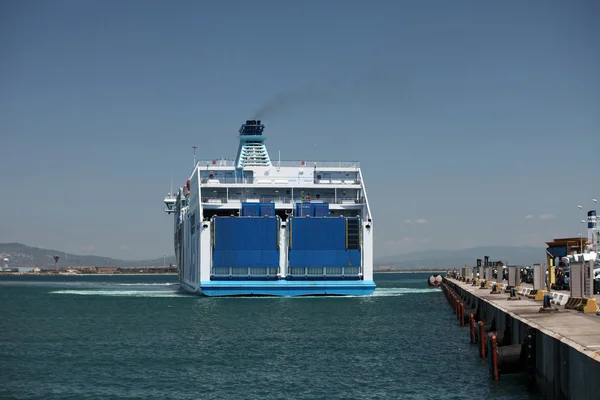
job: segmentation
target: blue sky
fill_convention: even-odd
[[[0,7],[0,180],[3,206],[0,210],[0,242],[17,242],[82,254],[94,254],[131,259],[172,255],[172,220],[161,209],[173,175],[177,184],[183,184],[192,167],[192,145],[198,145],[198,158],[235,157],[238,126],[276,96],[286,103],[263,116],[272,158],[280,149],[283,159],[360,160],[376,225],[376,257],[420,250],[491,245],[541,245],[554,237],[579,235],[579,205],[592,209],[592,198],[599,198],[600,104],[600,2],[594,1],[342,1],[226,1],[222,2],[168,1],[6,1]]]

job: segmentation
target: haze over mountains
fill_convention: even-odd
[[[532,247],[489,246],[466,249],[452,250],[431,250],[384,257],[376,257],[374,263],[376,267],[387,266],[400,270],[405,269],[444,269],[464,266],[464,264],[474,265],[477,258],[489,256],[491,261],[501,261],[511,264],[528,265],[545,261],[545,249],[541,247]],[[169,255],[165,258],[160,258],[140,260],[124,260],[93,255],[77,255],[56,250],[33,247],[18,243],[0,243],[0,258],[9,258],[8,266],[34,266],[42,268],[54,268],[54,255],[60,256],[59,263],[60,267],[75,266],[107,266],[122,267],[159,266],[175,264],[175,256]]]
[[[33,266],[43,268],[54,268],[54,256],[59,255],[59,267],[78,266],[102,266],[121,267],[162,266],[165,263],[167,267],[171,263],[175,264],[175,256],[170,256],[153,259],[141,260],[124,260],[92,255],[78,255],[56,250],[33,247],[18,243],[0,243],[0,258],[9,258],[8,266]]]
[[[415,252],[396,256],[378,257],[375,261],[375,266],[392,266],[396,269],[421,269],[425,268],[438,269],[444,269],[464,266],[465,264],[474,266],[478,257],[482,259],[486,256],[490,256],[490,261],[502,261],[506,264],[515,265],[530,265],[536,263],[542,263],[546,261],[545,251],[545,247],[523,246],[484,246],[472,248],[453,250],[434,250]]]

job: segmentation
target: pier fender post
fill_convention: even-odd
[[[503,346],[507,344],[507,337],[504,332],[495,331],[491,331],[486,333],[489,334],[487,335],[493,334],[495,338],[497,348]]]
[[[478,324],[479,329],[478,331],[479,335],[480,349],[480,357],[485,359],[486,355],[485,330],[483,321],[479,321]]]
[[[458,320],[459,312],[459,301],[457,297],[455,295],[454,300],[454,311],[457,318]]]
[[[487,348],[487,333],[496,331],[496,322],[494,317],[490,323],[485,323],[480,320],[477,325],[477,332],[478,340],[480,343],[480,354],[481,358],[485,358],[487,354],[486,352]]]
[[[494,381],[499,379],[498,366],[498,359],[497,344],[496,335],[491,331],[488,335],[488,352],[490,355],[489,362],[490,372]]]
[[[468,324],[470,321],[470,315],[475,315],[476,313],[476,309],[470,308],[465,308],[463,311],[463,318],[464,324]]]
[[[473,344],[477,343],[477,338],[475,324],[475,318],[474,314],[471,313],[469,317],[470,321],[470,343]]]

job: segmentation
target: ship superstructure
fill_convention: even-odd
[[[259,120],[249,120],[239,128],[239,147],[235,160],[213,159],[198,161],[184,186],[165,197],[165,212],[174,215],[174,246],[181,286],[186,291],[210,296],[261,295],[295,296],[304,295],[368,295],[374,291],[373,272],[373,223],[359,163],[339,161],[271,161],[265,145],[264,126]]]

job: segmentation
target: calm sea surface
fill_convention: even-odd
[[[428,289],[426,281],[430,274],[380,274],[375,276],[378,287],[373,296],[337,298],[203,298],[179,293],[175,276],[0,277],[0,398],[31,399],[93,399],[130,398],[163,399],[528,399],[539,398],[525,392],[523,378],[504,375],[498,383],[491,380],[486,362],[479,359],[475,347],[469,344],[467,328],[461,328],[439,289]]]

